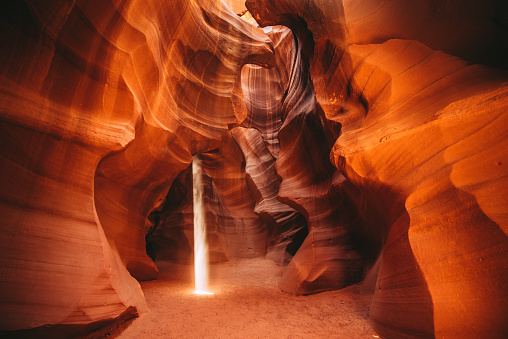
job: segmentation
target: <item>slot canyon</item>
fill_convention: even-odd
[[[0,3],[0,218],[0,337],[15,338],[178,338],[506,338],[508,334],[508,2],[504,0],[223,0],[7,0]],[[212,295],[193,295],[193,157],[200,160]]]

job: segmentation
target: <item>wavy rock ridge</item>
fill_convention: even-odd
[[[366,224],[360,238],[370,234],[373,244],[382,244],[380,268],[370,315],[376,330],[384,337],[502,337],[507,330],[503,320],[508,314],[506,276],[508,262],[506,230],[507,172],[503,167],[508,155],[505,149],[507,73],[499,68],[506,68],[507,53],[506,4],[494,1],[486,4],[472,1],[460,6],[452,2],[421,1],[411,5],[397,0],[374,3],[370,1],[333,3],[324,1],[290,2],[247,1],[247,7],[261,25],[286,24],[299,34],[303,51],[310,61],[309,68],[317,102],[324,112],[324,120],[341,124],[340,133],[330,153],[330,159],[335,166],[359,192],[365,208],[358,209]],[[299,264],[295,274],[309,274]],[[291,193],[300,198],[303,194],[295,187]],[[499,69],[491,68],[469,62],[482,63]],[[282,151],[284,126],[280,133]],[[328,122],[322,122],[320,127],[326,130]],[[364,219],[369,214],[377,216],[373,219]],[[317,289],[322,287],[310,279]],[[318,253],[315,244],[312,253]]]
[[[210,0],[150,1],[58,1],[50,5],[28,0],[0,5],[1,42],[0,59],[0,169],[0,214],[3,218],[0,230],[0,331],[28,330],[45,335],[85,335],[106,324],[140,315],[147,309],[137,280],[156,279],[157,268],[152,259],[189,261],[192,254],[192,208],[190,163],[194,154],[200,154],[204,171],[207,219],[212,262],[266,255],[286,268],[279,287],[289,294],[307,294],[341,288],[377,275],[370,317],[376,331],[385,338],[430,337],[502,338],[507,332],[508,304],[508,170],[507,132],[508,82],[508,7],[504,1],[384,1],[258,0],[217,2]]]
[[[136,280],[155,278],[157,269],[145,252],[146,217],[166,194],[173,181],[191,162],[192,154],[216,147],[229,125],[242,121],[246,113],[240,79],[241,68],[245,63],[273,64],[273,51],[269,40],[263,32],[242,20],[221,2],[188,0],[175,2],[117,1],[61,1],[50,6],[34,1],[2,4],[1,96],[2,152],[1,205],[2,217],[2,301],[0,326],[1,330],[20,330],[44,326],[73,329],[93,323],[146,312],[143,294]]]

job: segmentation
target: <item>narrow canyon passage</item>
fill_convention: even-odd
[[[508,332],[508,2],[504,0],[66,0],[0,0],[0,336],[63,338],[113,336],[126,338],[195,337],[238,338],[261,337],[505,339]],[[194,207],[200,206],[209,257],[212,296],[194,296],[194,234]],[[192,179],[202,181],[202,201],[194,204]],[[193,174],[192,159],[200,160],[202,172]]]
[[[372,298],[371,291],[359,284],[337,291],[331,291],[305,296],[294,296],[281,293],[277,285],[285,267],[275,265],[272,260],[260,259],[243,259],[211,266],[211,289],[216,294],[209,296],[202,296],[193,294],[192,266],[165,262],[156,262],[161,274],[157,280],[141,283],[148,307],[149,313],[133,320],[127,328],[108,333],[119,338],[291,338],[374,338],[377,336],[368,320],[368,311]]]

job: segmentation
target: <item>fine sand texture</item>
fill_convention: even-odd
[[[271,261],[264,259],[251,259],[210,265],[210,289],[215,295],[194,295],[193,290],[193,266],[167,262],[156,262],[160,272],[158,280],[141,283],[148,307],[149,312],[133,320],[128,327],[104,334],[111,337],[128,338],[374,338],[378,337],[368,320],[368,312],[372,295],[364,291],[361,285],[354,285],[341,290],[325,292],[306,296],[293,296],[282,293],[277,286],[284,269]]]

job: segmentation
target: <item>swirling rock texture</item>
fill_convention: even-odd
[[[508,28],[506,3],[499,1],[480,2],[428,1],[407,2],[401,1],[249,1],[246,6],[261,25],[286,24],[298,33],[310,62],[309,68],[316,99],[323,111],[324,119],[341,124],[340,136],[336,140],[330,154],[331,161],[358,191],[367,209],[358,208],[361,217],[370,212],[379,215],[378,228],[372,228],[372,221],[366,221],[363,234],[375,229],[382,241],[381,262],[370,317],[377,331],[384,337],[503,337],[507,332],[508,305],[507,170],[506,132],[508,80],[506,71]],[[283,179],[280,196],[301,196],[297,185],[286,192]],[[284,126],[279,134],[283,152]],[[277,171],[284,178],[283,167]],[[329,131],[336,134],[337,126]]]
[[[508,331],[508,170],[507,132],[508,120],[508,6],[505,1],[369,0],[253,0],[243,1],[60,0],[49,3],[27,0],[0,4],[0,118],[1,132],[0,331],[29,330],[38,335],[84,335],[111,322],[125,320],[147,311],[143,294],[136,280],[156,279],[157,270],[152,258],[188,261],[191,257],[192,219],[190,162],[197,153],[203,162],[210,247],[213,261],[266,255],[287,266],[279,285],[284,292],[303,295],[343,287],[362,280],[366,274],[377,276],[370,318],[377,332],[385,338],[430,337],[502,338]]]
[[[279,152],[278,131],[282,125],[281,114],[282,99],[288,86],[290,67],[294,53],[293,36],[290,29],[281,26],[266,28],[265,32],[271,40],[275,49],[275,67],[267,69],[254,65],[245,65],[242,70],[242,88],[248,113],[241,125],[224,136],[218,149],[200,154],[204,172],[205,190],[205,205],[210,256],[212,262],[241,258],[249,258],[266,255],[279,264],[287,264],[300,245],[307,231],[306,219],[291,207],[278,201],[277,197],[280,181],[275,170],[275,160]],[[161,212],[155,211],[154,219],[158,214],[162,218],[151,233],[149,243],[156,244],[155,254],[159,259],[164,247],[171,243],[173,255],[180,256],[174,248],[179,246],[179,242],[174,241],[176,227],[181,229],[186,234],[192,234],[192,224],[184,211],[189,211],[189,201],[177,203],[172,196],[174,186],[181,187],[179,196],[185,195],[191,188],[190,183],[178,181],[172,186],[164,207]],[[172,206],[181,205],[174,212]],[[183,241],[184,246],[189,241]],[[249,19],[247,14],[244,19]]]
[[[363,221],[358,216],[352,203],[341,203],[340,190],[331,188],[344,182],[344,177],[339,174],[329,161],[329,153],[334,140],[333,133],[327,133],[334,128],[324,118],[322,109],[317,105],[309,72],[308,42],[302,31],[296,30],[295,50],[290,65],[291,78],[285,91],[281,111],[282,123],[278,136],[280,143],[280,153],[276,161],[276,172],[283,179],[278,193],[278,198],[294,208],[307,218],[309,234],[291,262],[280,283],[281,290],[295,294],[307,294],[344,287],[359,281],[362,277],[366,259],[359,248],[362,244],[356,243],[348,229],[360,230],[364,228]],[[343,207],[350,207],[349,211]]]
[[[218,232],[224,245],[225,254],[229,259],[238,258],[248,258],[260,256],[266,254],[266,226],[254,212],[255,201],[250,192],[245,179],[244,159],[241,151],[230,132],[224,136],[219,148],[213,152],[204,153],[201,155],[203,170],[213,183],[214,196],[210,204],[217,218]]]
[[[174,178],[190,164],[193,154],[217,147],[228,126],[242,121],[247,112],[243,102],[240,78],[241,68],[246,63],[273,64],[273,50],[267,36],[260,30],[242,20],[221,2],[203,0],[174,1],[60,1],[49,4],[36,1],[3,2],[1,6],[1,123],[2,127],[1,168],[1,291],[0,330],[36,329],[47,336],[56,331],[81,334],[109,321],[132,317],[146,310],[143,294],[135,279],[153,279],[157,269],[146,253],[145,237],[150,229],[146,217],[161,205]]]
[[[237,127],[232,132],[234,137],[241,149],[245,157],[245,163],[246,183],[255,199],[254,211],[265,223],[267,230],[267,256],[280,265],[284,265],[288,263],[301,245],[303,238],[307,233],[307,222],[303,215],[291,207],[277,200],[280,182],[275,169],[275,160],[269,151],[259,130],[252,128]]]
[[[254,212],[261,217],[268,227],[268,257],[280,264],[287,264],[301,244],[308,231],[305,217],[289,205],[285,204],[278,200],[278,195],[281,181],[274,166],[280,153],[279,132],[282,126],[282,105],[290,87],[291,74],[296,53],[293,34],[288,28],[282,26],[266,27],[264,31],[274,44],[276,66],[268,69],[253,65],[245,65],[242,70],[242,86],[248,114],[241,126],[232,130],[233,135],[241,150],[245,159],[245,168],[247,183],[256,201]]]

